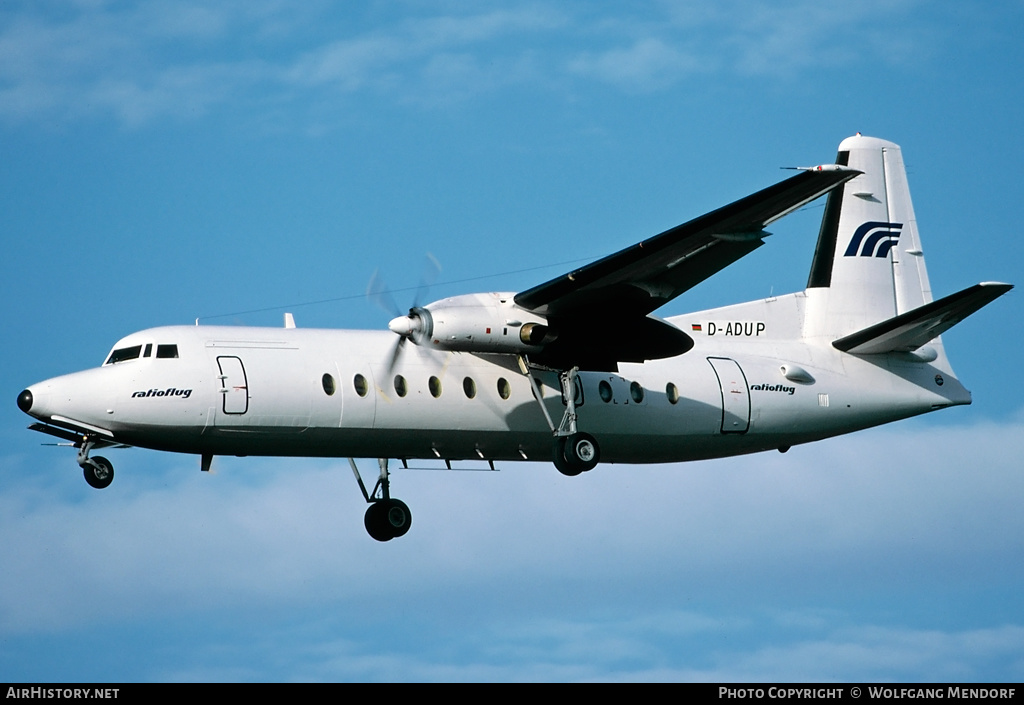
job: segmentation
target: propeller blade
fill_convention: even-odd
[[[402,315],[401,310],[397,305],[378,268],[373,273],[368,284],[366,295],[368,299],[380,308],[393,316],[398,316]]]
[[[385,369],[385,379],[389,381],[396,366],[403,348],[407,340],[407,338],[403,336],[399,336],[395,345],[389,357],[387,365]]]
[[[432,254],[427,252],[424,266],[424,270],[421,276],[420,282],[413,300],[412,309],[420,306],[431,286],[436,282],[441,270],[441,266],[439,260]]]
[[[429,312],[420,308],[420,302],[425,296],[430,287],[436,280],[441,271],[441,264],[434,255],[427,253],[424,269],[412,305],[406,314],[398,307],[390,290],[384,280],[379,268],[373,272],[367,287],[367,298],[380,308],[394,316],[387,326],[398,338],[388,357],[386,367],[386,378],[391,376],[407,341],[411,339],[418,344],[421,337],[427,337],[432,327]]]

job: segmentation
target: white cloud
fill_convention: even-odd
[[[669,85],[692,74],[710,70],[715,58],[702,59],[676,48],[657,38],[648,37],[638,40],[629,48],[615,49],[597,54],[587,52],[575,58],[568,64],[570,72],[601,79],[629,90],[650,91]]]
[[[940,631],[877,626],[864,626],[828,633],[817,639],[800,639],[791,644],[775,645],[747,652],[731,653],[720,659],[719,667],[683,673],[686,680],[737,682],[877,681],[933,681],[946,682],[992,680],[992,662],[1010,664],[1001,677],[1012,680],[1019,678],[1022,671],[1016,656],[1024,645],[1024,626],[1002,626],[984,629]]]
[[[274,2],[251,4],[226,2],[213,6],[147,3],[136,6],[85,6],[59,14],[30,9],[12,16],[0,38],[0,115],[18,121],[41,113],[71,118],[111,113],[130,126],[164,116],[191,119],[213,104],[253,100],[256,93],[286,95],[295,88],[388,91],[401,98],[420,91],[419,67],[435,64],[450,52],[497,41],[512,35],[549,31],[564,22],[557,12],[533,7],[447,16],[432,16],[383,24],[377,29],[350,32],[338,17],[321,18],[304,14],[304,26],[283,18],[288,10]],[[515,50],[510,58],[500,59],[501,64],[520,62]],[[323,40],[332,34],[342,38]]]
[[[274,661],[272,679],[386,681],[562,681],[800,682],[1015,681],[1024,673],[1024,664],[1018,656],[1024,646],[1024,628],[1017,626],[941,630],[872,625],[796,631],[780,636],[767,621],[754,618],[742,623],[675,611],[653,611],[643,623],[628,619],[593,619],[587,622],[525,619],[514,625],[490,622],[475,629],[457,625],[441,631],[442,645],[408,645],[393,637],[369,643],[351,639],[280,631],[262,632],[257,649],[246,653],[247,668],[232,664],[216,665],[215,651],[237,651],[236,645],[220,644],[199,646],[195,661],[205,665],[164,671],[155,675],[157,681],[267,679],[264,663]],[[707,629],[672,631],[679,621],[708,623]]]
[[[505,9],[464,16],[439,16],[405,22],[404,30],[418,42],[427,46],[442,47],[487,41],[500,36],[522,32],[548,31],[562,27],[569,21],[560,11],[535,5],[527,5],[513,10]]]
[[[14,121],[36,115],[78,118],[112,113],[129,125],[167,114],[184,117],[197,108],[223,99],[239,88],[234,67],[197,60],[168,59],[164,52],[183,43],[206,41],[221,34],[228,21],[222,13],[206,8],[153,3],[121,10],[100,6],[86,6],[50,16],[36,8],[14,17],[0,36],[0,91],[6,99],[0,102],[0,114]]]
[[[810,68],[877,60],[891,62],[924,55],[922,47],[936,44],[904,20],[908,5],[871,4],[853,9],[801,2],[768,9],[742,2],[698,10],[668,5],[637,14],[555,9],[535,3],[460,13],[372,17],[370,26],[351,9],[339,14],[317,4],[295,14],[288,6],[267,0],[257,3],[186,4],[158,2],[135,5],[85,5],[59,13],[36,8],[10,11],[0,38],[0,115],[12,123],[41,116],[71,119],[112,115],[124,124],[137,125],[163,117],[192,119],[219,105],[225,110],[268,103],[292,105],[301,113],[308,104],[322,106],[359,90],[422,106],[458,101],[513,84],[562,95],[581,80],[596,80],[630,92],[662,90],[697,75],[735,74],[792,77]],[[343,99],[334,110],[352,109]]]
[[[500,473],[397,472],[394,491],[414,509],[414,528],[404,539],[378,545],[363,534],[361,500],[345,463],[304,460],[228,459],[214,476],[201,476],[189,460],[155,482],[142,468],[155,455],[136,450],[114,459],[120,470],[117,485],[100,494],[82,486],[72,502],[46,492],[37,484],[12,485],[0,498],[0,534],[10,538],[0,548],[0,623],[6,633],[65,628],[126,613],[160,615],[297,600],[304,604],[370,599],[386,594],[413,609],[418,599],[501,589],[512,611],[535,599],[539,584],[549,584],[556,595],[590,584],[589,600],[618,599],[653,583],[701,590],[717,581],[757,579],[767,586],[794,584],[813,594],[850,582],[872,591],[887,580],[949,584],[962,578],[947,565],[969,566],[977,580],[1019,579],[1024,523],[1013,500],[1024,488],[1015,460],[1024,452],[1024,423],[958,428],[899,428],[869,432],[793,450],[675,467],[605,466],[583,478],[563,478],[546,465],[511,465]],[[82,594],[104,594],[104,600],[82,602]],[[681,629],[712,628],[697,619]]]

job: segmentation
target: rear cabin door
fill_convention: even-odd
[[[746,378],[737,362],[728,358],[721,358],[709,357],[708,360],[716,373],[720,386],[722,402],[722,411],[721,434],[741,434],[746,432],[749,427],[751,407],[749,389]]]

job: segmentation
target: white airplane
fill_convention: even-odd
[[[606,463],[661,463],[722,457],[789,447],[972,401],[947,361],[940,334],[1013,287],[988,281],[933,301],[899,146],[860,134],[842,141],[835,164],[818,166],[609,256],[523,292],[470,294],[437,301],[391,320],[388,331],[297,329],[289,313],[282,328],[178,326],[147,329],[118,340],[102,366],[34,384],[18,396],[18,407],[39,421],[28,426],[74,445],[88,484],[103,489],[113,481],[112,464],[90,452],[114,445],[197,454],[205,471],[215,455],[348,457],[367,503],[365,525],[372,538],[383,541],[406,534],[412,522],[408,506],[390,495],[388,459],[488,462],[551,459],[560,472],[572,476]],[[660,320],[651,312],[763,244],[767,224],[829,193],[805,291]],[[379,477],[368,493],[353,458],[379,458]]]

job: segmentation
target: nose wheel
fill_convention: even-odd
[[[103,456],[89,457],[89,453],[96,443],[86,437],[79,446],[77,462],[82,469],[86,482],[92,487],[98,489],[104,489],[112,483],[114,476],[113,464]]]
[[[90,459],[88,463],[83,466],[83,472],[86,482],[92,487],[98,489],[103,489],[107,487],[112,483],[114,475],[112,464],[105,458],[100,455]]]

